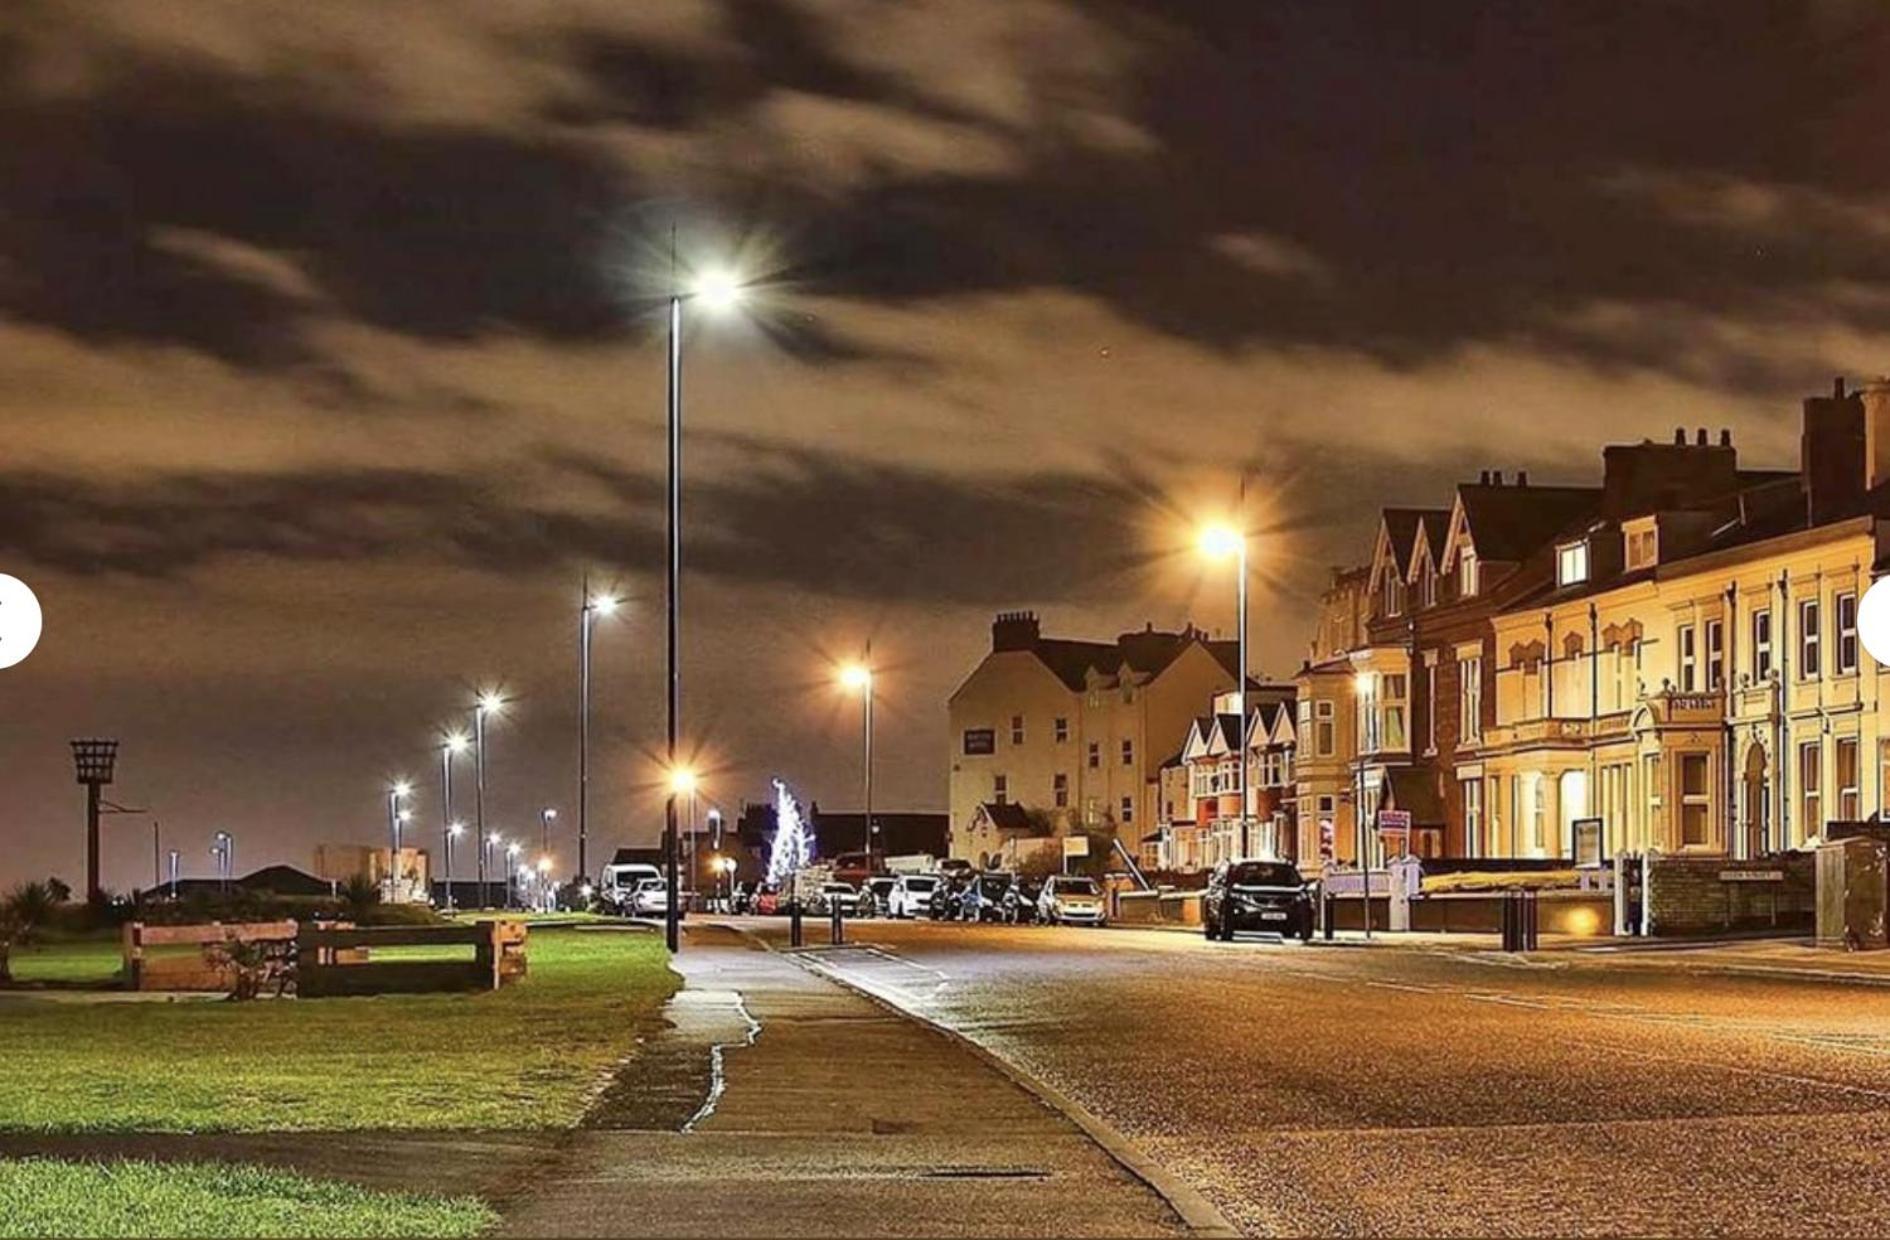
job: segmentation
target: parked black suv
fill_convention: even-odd
[[[1203,899],[1203,929],[1207,939],[1231,940],[1236,931],[1262,931],[1311,940],[1314,928],[1314,907],[1311,892],[1294,865],[1285,862],[1239,861],[1218,865],[1210,877]]]

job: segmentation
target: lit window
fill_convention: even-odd
[[[1586,582],[1589,576],[1589,550],[1586,541],[1561,546],[1558,551],[1558,585],[1565,586]]]

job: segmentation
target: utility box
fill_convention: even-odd
[[[1859,836],[1822,842],[1817,851],[1816,900],[1816,932],[1819,947],[1853,950],[1876,950],[1890,947],[1890,932],[1885,919],[1890,910],[1890,842],[1879,836]]]

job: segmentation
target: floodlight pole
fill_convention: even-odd
[[[669,898],[666,902],[665,931],[666,945],[673,954],[680,949],[680,900],[677,795],[672,778],[676,772],[680,706],[679,630],[679,594],[681,578],[681,479],[682,455],[681,353],[682,293],[673,289],[669,300],[667,410],[668,443],[666,628],[667,632],[667,777],[672,781],[665,805],[665,861]]]

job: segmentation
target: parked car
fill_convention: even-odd
[[[1310,888],[1292,863],[1275,861],[1243,860],[1223,863],[1212,872],[1203,896],[1203,930],[1206,938],[1230,941],[1238,931],[1271,932],[1308,941],[1313,937],[1315,910]]]
[[[940,879],[934,875],[903,875],[897,879],[888,897],[889,916],[896,918],[911,918],[929,915],[935,894],[940,885]]]
[[[1038,905],[1043,885],[1042,879],[1018,877],[1004,897],[1004,920],[1014,924],[1032,924],[1038,919]]]
[[[1001,872],[987,872],[977,876],[968,887],[960,909],[964,919],[982,922],[1000,922],[1008,920],[1007,901],[1014,885],[1014,875]]]
[[[856,916],[859,902],[859,893],[848,882],[832,881],[822,884],[810,900],[810,913],[819,916],[830,916],[837,905],[843,917]]]
[[[666,880],[658,877],[640,879],[630,896],[630,912],[637,916],[666,916],[669,908],[669,889]]]
[[[865,916],[890,916],[889,900],[892,890],[897,884],[898,880],[895,876],[879,875],[868,879],[862,886],[860,894],[860,915]]]
[[[957,920],[959,915],[968,879],[961,874],[941,873],[930,904],[929,913],[933,920]]]
[[[1070,924],[1105,925],[1107,920],[1105,903],[1102,891],[1094,879],[1078,875],[1053,875],[1047,880],[1039,897],[1038,909],[1041,920],[1053,925]]]
[[[639,886],[648,879],[662,879],[662,872],[656,865],[644,863],[608,864],[602,870],[597,893],[602,902],[623,914],[635,914],[634,895]]]

